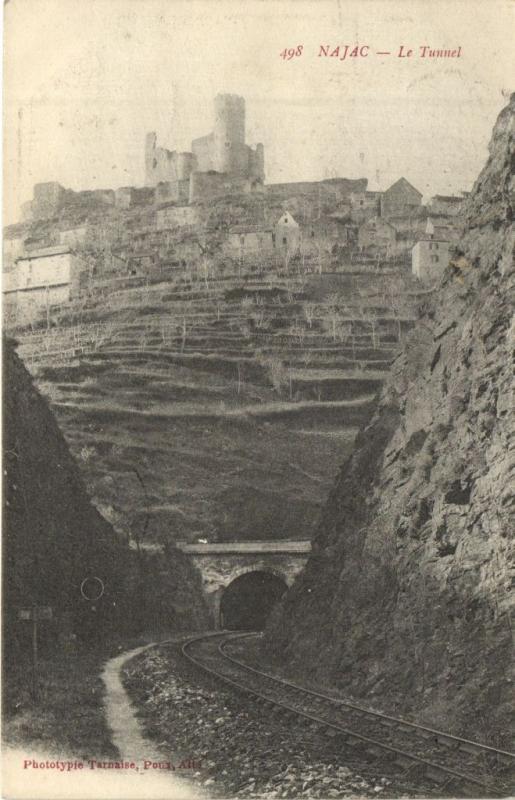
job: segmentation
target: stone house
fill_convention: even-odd
[[[397,236],[395,228],[385,220],[379,217],[376,217],[365,222],[359,227],[358,234],[358,247],[362,250],[371,251],[375,253],[380,253],[386,256],[394,254],[396,247],[396,240]]]
[[[55,246],[33,251],[24,254],[16,261],[15,268],[4,282],[3,291],[6,304],[13,306],[16,318],[20,320],[33,318],[44,309],[67,302],[78,293],[80,276],[83,266],[82,260],[67,246]]]
[[[409,216],[420,208],[423,194],[410,184],[406,179],[402,177],[381,194],[380,205],[381,216],[387,218],[391,216]]]
[[[281,215],[274,227],[275,242],[274,242],[276,250],[285,254],[294,255],[299,252],[301,237],[300,226],[289,212],[285,211]]]
[[[369,219],[379,216],[380,212],[380,208],[381,192],[371,191],[358,191],[356,192],[351,192],[349,196],[350,208],[350,217],[353,222],[360,224]]]
[[[452,223],[454,222],[448,218],[439,216],[441,217],[428,217],[425,228],[425,233],[428,238],[452,242],[456,242],[459,235],[458,226]]]
[[[461,213],[464,197],[436,195],[430,199],[429,206],[430,215],[456,216]]]
[[[416,242],[423,238],[426,232],[426,214],[424,206],[418,209],[410,216],[393,216],[388,218],[388,222],[396,231],[396,251],[397,255],[409,253]]]
[[[226,238],[222,245],[222,252],[228,256],[237,259],[243,259],[257,256],[261,254],[266,255],[273,253],[275,246],[275,234],[272,229],[255,226],[233,226],[228,233]]]
[[[427,284],[434,284],[440,279],[450,259],[450,242],[443,240],[425,238],[416,243],[412,250],[412,273],[423,282]]]

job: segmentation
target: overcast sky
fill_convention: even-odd
[[[267,182],[314,180],[332,176],[368,177],[370,189],[385,189],[402,174],[426,195],[469,190],[487,155],[487,144],[497,115],[508,99],[515,68],[513,41],[515,3],[510,0],[358,0],[123,0],[9,0],[5,10],[5,118],[4,221],[16,221],[20,202],[30,199],[34,182],[55,180],[72,189],[111,188],[144,183],[143,148],[146,131],[156,130],[160,144],[171,149],[189,150],[191,139],[211,131],[213,118],[212,99],[219,92],[238,93],[247,99],[247,143],[264,143]],[[399,59],[396,54],[400,45],[407,47],[463,48],[460,60]],[[343,61],[318,57],[319,45],[369,45],[370,57]],[[305,47],[302,56],[285,62],[280,56],[281,50],[301,44]],[[391,56],[375,56],[376,51],[391,51]]]

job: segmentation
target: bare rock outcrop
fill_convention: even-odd
[[[343,688],[346,693],[378,707],[413,715],[429,723],[501,744],[507,744],[510,700],[513,690],[510,610],[514,603],[510,588],[510,549],[515,528],[513,488],[514,438],[512,351],[513,347],[514,231],[513,137],[515,101],[515,94],[495,124],[488,161],[468,197],[465,229],[459,247],[428,310],[395,363],[372,421],[359,435],[352,455],[342,468],[322,517],[309,564],[272,618],[267,633],[267,648],[296,671]]]

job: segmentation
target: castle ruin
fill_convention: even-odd
[[[192,140],[191,152],[170,151],[157,145],[157,138],[154,132],[147,134],[145,146],[145,184],[150,187],[166,184],[165,194],[177,202],[190,203],[229,191],[247,192],[262,191],[264,183],[264,147],[259,142],[254,149],[245,143],[245,101],[243,97],[229,94],[218,94],[214,101],[215,119],[213,131],[208,135]]]

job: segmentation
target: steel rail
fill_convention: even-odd
[[[226,658],[244,669],[266,677],[291,688],[301,691],[306,694],[330,701],[334,704],[352,709],[362,714],[393,722],[404,728],[411,728],[415,730],[430,734],[440,740],[456,742],[459,747],[464,744],[478,752],[483,752],[501,757],[502,760],[513,760],[515,765],[515,753],[503,750],[472,740],[464,738],[398,717],[394,717],[377,711],[373,711],[339,698],[300,685],[281,677],[266,673],[238,659],[226,652],[225,648],[234,639],[241,638],[260,637],[261,633],[250,633],[237,634],[221,643],[219,647],[220,651]]]
[[[413,731],[435,734],[445,740],[466,744],[469,749],[474,747],[474,752],[485,752],[501,756],[503,761],[507,758],[515,759],[515,754],[438,731],[378,712],[372,712],[350,703],[315,691],[257,669],[228,654],[225,649],[232,640],[260,635],[255,633],[210,633],[189,638],[181,647],[184,657],[212,676],[230,685],[238,691],[255,696],[269,704],[284,708],[289,712],[335,731],[351,739],[360,741],[369,747],[378,748],[393,754],[398,758],[408,760],[423,767],[426,777],[434,781],[434,773],[447,777],[445,785],[458,781],[460,785],[471,786],[478,786],[497,796],[503,797],[507,796],[505,789],[497,789],[493,782],[465,773],[460,772],[450,767],[388,744],[383,741],[365,736],[338,723],[330,722],[325,719],[291,705],[283,699],[274,699],[260,691],[225,674],[189,651],[195,645],[223,637],[215,652],[210,654],[235,665],[240,669],[254,674],[263,680],[293,689],[298,693],[323,699],[336,707],[349,707],[364,717],[369,716],[394,722],[405,732]]]

